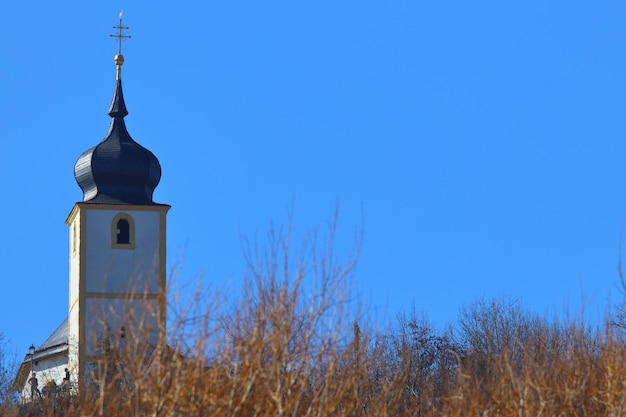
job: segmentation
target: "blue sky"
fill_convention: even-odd
[[[73,177],[73,166],[80,153],[102,140],[110,124],[107,112],[114,86],[116,42],[109,37],[121,8],[132,39],[124,43],[124,85],[130,135],[157,155],[164,171],[154,199],[173,206],[168,217],[168,263],[181,263],[183,280],[201,275],[215,286],[236,289],[245,271],[240,237],[263,240],[269,227],[288,222],[290,206],[299,235],[316,227],[324,231],[340,201],[339,254],[344,256],[355,232],[364,224],[364,240],[354,281],[373,315],[382,321],[413,304],[441,327],[455,319],[460,306],[477,298],[510,294],[538,313],[578,312],[583,304],[592,321],[602,316],[608,304],[621,300],[617,268],[626,210],[626,25],[626,4],[615,1],[439,1],[194,2],[36,1],[3,4],[0,122],[0,187],[2,191],[3,237],[0,242],[3,269],[0,296],[0,329],[22,355],[31,343],[40,344],[67,315],[68,233],[64,220],[82,194]]]

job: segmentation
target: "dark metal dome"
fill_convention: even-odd
[[[154,190],[160,181],[161,169],[158,159],[147,149],[143,147],[133,140],[127,131],[124,118],[128,113],[124,102],[121,79],[117,79],[113,100],[108,113],[112,118],[109,130],[102,142],[84,152],[79,158],[74,167],[74,174],[77,182],[84,194],[83,201],[89,203],[150,205],[155,204],[152,200]]]

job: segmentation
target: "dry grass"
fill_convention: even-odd
[[[146,344],[138,324],[123,341],[109,341],[91,376],[91,383],[73,397],[59,396],[23,406],[5,404],[0,413],[8,417],[35,416],[177,416],[257,416],[349,417],[372,416],[626,416],[626,346],[621,329],[609,325],[601,333],[577,323],[552,323],[527,314],[511,303],[476,303],[459,318],[462,334],[438,333],[423,319],[405,316],[382,335],[365,326],[365,316],[356,316],[349,295],[349,280],[356,258],[350,258],[342,267],[332,263],[332,246],[317,254],[314,245],[306,246],[292,261],[289,234],[271,234],[268,252],[249,251],[250,275],[238,303],[224,302],[222,294],[207,295],[200,290],[187,308],[172,305],[168,344]]]

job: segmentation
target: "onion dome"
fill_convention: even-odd
[[[84,152],[78,159],[74,168],[74,174],[77,182],[84,194],[83,202],[89,203],[146,205],[155,204],[152,199],[154,191],[160,180],[161,174],[161,168],[158,160],[154,154],[134,141],[129,134],[126,128],[124,117],[128,114],[123,96],[121,76],[121,66],[124,60],[122,55],[118,53],[115,58],[117,66],[117,79],[112,102],[108,114],[112,119],[108,133],[100,143]]]

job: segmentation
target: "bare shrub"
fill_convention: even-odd
[[[142,331],[142,323],[150,321],[127,312],[129,327],[123,340],[114,333],[104,337],[98,352],[88,369],[87,386],[79,387],[79,395],[69,401],[63,411],[66,416],[122,416],[274,416],[295,415],[304,416],[353,415],[364,408],[364,402],[360,397],[365,391],[361,368],[367,369],[369,358],[361,344],[368,346],[367,331],[353,333],[353,325],[359,312],[350,300],[350,278],[356,262],[360,241],[358,237],[354,249],[344,264],[335,263],[333,245],[336,220],[331,224],[326,243],[320,249],[315,233],[305,237],[303,244],[294,251],[290,227],[270,232],[267,246],[248,245],[245,250],[249,273],[239,300],[225,304],[220,294],[199,290],[191,307],[168,306],[175,319],[169,321],[168,338],[154,344]],[[42,402],[30,405],[45,415],[56,415],[54,410]],[[378,409],[381,405],[376,401],[368,409]],[[141,314],[159,314],[146,308]]]
[[[5,409],[6,409],[12,405],[14,401],[12,394],[12,389],[13,379],[17,370],[17,356],[13,353],[9,351],[9,341],[3,333],[0,333],[0,415],[2,415]]]
[[[309,235],[294,252],[290,227],[270,232],[267,246],[247,245],[246,257],[250,271],[238,300],[225,300],[223,293],[198,288],[190,305],[169,305],[168,337],[156,340],[143,333],[146,319],[133,316],[124,338],[112,333],[103,338],[98,353],[89,369],[88,383],[74,397],[60,393],[30,404],[14,405],[1,411],[8,417],[143,416],[147,417],[246,416],[302,416],[306,417],[417,416],[626,416],[626,346],[619,328],[609,324],[600,331],[580,323],[551,321],[524,310],[519,302],[506,298],[475,302],[462,309],[454,333],[436,331],[425,316],[416,313],[400,314],[393,327],[377,334],[351,298],[350,282],[359,248],[342,264],[334,263],[332,242],[318,250],[316,235]],[[147,308],[141,314],[160,314]],[[331,224],[330,241],[337,225]]]

